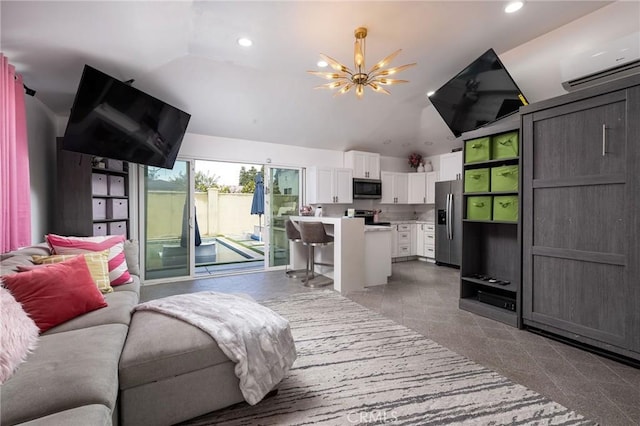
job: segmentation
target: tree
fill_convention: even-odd
[[[195,192],[206,192],[210,188],[219,188],[220,186],[217,182],[219,177],[214,174],[210,176],[208,172],[197,171],[194,176],[195,186]],[[172,178],[171,182],[178,183],[184,185],[186,182],[186,174],[182,171],[178,176]]]
[[[220,178],[214,174],[209,176],[208,172],[197,171],[194,176],[195,184],[195,190],[201,192],[206,192],[210,188],[219,188],[218,179]]]
[[[255,179],[259,172],[264,176],[264,166],[259,170],[253,166],[248,170],[243,166],[242,166],[239,173],[239,184],[242,188],[241,193],[253,193],[255,190]]]

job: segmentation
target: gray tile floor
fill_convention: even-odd
[[[369,288],[346,296],[358,303],[414,330],[450,349],[471,359],[604,425],[640,425],[640,370],[529,332],[512,328],[502,324],[458,309],[459,270],[417,261],[393,263],[393,273],[387,285]],[[257,300],[285,297],[294,293],[314,291],[301,285],[295,280],[286,278],[282,271],[220,277],[143,287],[140,298],[144,301],[179,293],[202,291],[239,292],[250,294]]]

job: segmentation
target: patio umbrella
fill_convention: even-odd
[[[183,247],[187,247],[187,242],[189,234],[189,212],[188,199],[184,205],[183,211],[182,230],[180,244]],[[195,225],[194,236],[194,240],[195,246],[200,246],[202,242],[197,220],[195,213],[195,206],[194,209],[194,219]]]
[[[255,214],[259,215],[259,239],[261,242],[261,217],[264,213],[264,186],[262,173],[258,172],[254,178],[255,184],[250,214],[254,215]]]

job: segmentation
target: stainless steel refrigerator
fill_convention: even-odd
[[[435,235],[436,239],[435,248],[436,263],[450,265],[459,267],[461,263],[462,233],[462,180],[454,180],[452,181],[436,182],[435,187],[436,229]]]

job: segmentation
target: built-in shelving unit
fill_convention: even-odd
[[[86,236],[119,234],[129,238],[130,233],[129,206],[129,163],[105,159],[98,160],[90,155],[68,151],[62,149],[62,138],[57,139],[57,173],[56,186],[57,190],[55,223],[54,232],[63,235]]]
[[[515,327],[521,327],[521,231],[519,214],[513,221],[494,217],[492,207],[497,197],[508,197],[513,201],[517,200],[516,210],[520,204],[519,185],[512,190],[491,190],[491,172],[493,168],[509,166],[517,171],[520,165],[520,156],[505,157],[503,153],[493,153],[494,139],[509,136],[515,136],[516,152],[521,152],[519,144],[519,117],[511,117],[506,122],[464,134],[465,148],[463,159],[463,179],[469,179],[471,174],[480,172],[486,175],[486,187],[469,192],[467,184],[463,196],[462,258],[459,308],[496,320]],[[472,156],[466,152],[475,142],[489,145],[482,148],[486,150],[486,158],[468,160]],[[478,218],[470,209],[470,203],[481,198],[484,205],[485,213],[488,217]],[[501,154],[505,158],[493,158]]]

